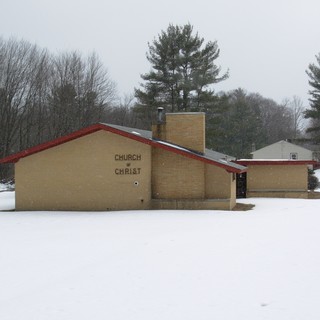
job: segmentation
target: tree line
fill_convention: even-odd
[[[221,52],[216,41],[205,43],[204,39],[194,32],[190,23],[183,26],[169,25],[168,29],[161,32],[148,46],[147,58],[151,66],[151,71],[141,76],[143,83],[135,91],[135,96],[137,100],[134,110],[150,120],[155,109],[161,107],[170,112],[202,111],[207,114],[207,147],[230,154],[236,157],[249,157],[252,148],[259,148],[271,143],[284,139],[300,138],[303,130],[303,108],[302,101],[297,97],[284,101],[281,105],[256,93],[248,93],[243,89],[237,89],[230,92],[215,93],[214,84],[229,78],[229,71],[223,72],[216,62]]]
[[[164,107],[167,112],[180,112],[199,111],[207,113],[207,147],[238,157],[248,157],[253,148],[257,148],[284,139],[298,139],[304,137],[304,116],[311,118],[313,127],[309,130],[311,135],[315,136],[319,125],[319,92],[320,72],[318,66],[311,64],[307,72],[311,79],[312,93],[311,109],[305,113],[302,102],[297,96],[280,104],[257,93],[249,93],[240,88],[229,92],[214,92],[214,85],[229,78],[229,70],[223,72],[216,62],[220,54],[217,42],[205,42],[193,29],[192,25],[188,24],[183,26],[170,25],[155,38],[148,46],[147,58],[151,66],[149,73],[141,75],[143,81],[139,88],[134,88],[134,95],[126,96],[120,99],[117,94],[116,85],[109,75],[107,70],[95,53],[85,56],[78,52],[67,52],[55,54],[23,40],[0,38],[0,158],[49,140],[53,139],[98,122],[104,122],[145,129],[150,129],[150,125],[157,107]],[[10,175],[6,167],[1,166],[0,178]]]
[[[5,40],[0,37],[0,158],[4,157],[46,141],[57,138],[79,129],[95,123],[107,121],[113,123],[121,122],[128,117],[124,113],[128,110],[127,99],[117,103],[116,84],[111,80],[107,71],[96,54],[92,53],[86,57],[77,52],[68,52],[55,55],[48,51],[26,41],[13,39]],[[0,177],[8,176],[9,166],[0,166]],[[129,120],[133,122],[132,115]]]

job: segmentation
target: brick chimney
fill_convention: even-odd
[[[192,113],[193,112],[183,113],[167,113],[165,116],[165,121],[163,114],[159,115],[159,110],[157,124],[153,126],[152,130],[153,134],[153,138],[166,141],[201,153],[205,153],[205,114],[200,112]]]

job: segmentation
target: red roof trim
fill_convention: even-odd
[[[236,160],[235,163],[246,166],[251,165],[306,165],[304,164],[316,165],[317,163],[317,161],[311,160]]]
[[[98,124],[91,126],[74,132],[65,136],[46,142],[30,148],[17,153],[7,157],[0,159],[0,163],[14,163],[18,161],[20,159],[39,152],[59,145],[73,140],[86,135],[97,131],[102,129],[101,124]]]
[[[229,172],[240,173],[244,172],[247,170],[245,169],[243,170],[232,167],[203,157],[191,152],[176,148],[166,144],[162,144],[161,142],[157,142],[156,140],[151,140],[141,137],[137,135],[133,134],[105,125],[103,125],[103,129],[111,132],[131,139],[159,148],[182,155],[183,156],[206,163],[220,167],[229,171]]]
[[[226,164],[224,164],[214,161],[193,153],[181,149],[175,148],[172,146],[158,142],[155,140],[147,139],[143,137],[114,128],[104,124],[96,124],[91,126],[74,132],[70,134],[36,146],[25,150],[15,154],[2,159],[0,159],[0,163],[16,163],[20,159],[28,156],[48,149],[62,144],[76,139],[95,132],[101,130],[107,131],[142,143],[147,144],[151,146],[163,149],[186,157],[223,168],[229,172],[237,173],[241,173],[246,171],[246,169],[243,170],[232,167]]]
[[[202,161],[202,162],[220,167],[232,173],[242,173],[247,171],[247,169],[246,168],[242,170],[229,166],[230,165],[220,163],[198,155],[190,152],[179,149],[177,149],[168,145],[162,144],[152,140],[152,141],[151,145],[155,147],[161,148],[168,151],[173,152],[192,159]]]

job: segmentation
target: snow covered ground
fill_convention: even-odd
[[[8,183],[1,183],[0,181],[0,192],[3,191],[10,190],[8,189],[13,188],[11,187],[13,186]]]
[[[242,212],[210,211],[144,211],[120,212],[0,212],[0,320],[98,320],[102,319],[119,320],[210,320],[214,319],[233,320],[285,320],[320,320],[320,231],[320,200],[272,199],[245,199],[240,202],[253,203],[257,206],[251,211]],[[14,192],[0,192],[0,210],[14,206]]]
[[[0,212],[1,214],[1,210],[14,210],[15,208],[15,192],[1,192],[0,190]]]

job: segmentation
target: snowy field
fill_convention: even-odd
[[[147,211],[91,213],[87,212],[0,212],[0,320],[106,320],[221,320],[285,320],[320,320],[320,231],[320,200],[247,199],[240,201],[257,205],[252,211],[240,212],[212,211]],[[0,192],[0,209],[9,210],[14,204],[14,192]]]

